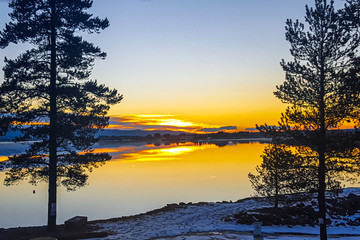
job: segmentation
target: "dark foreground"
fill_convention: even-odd
[[[105,231],[99,231],[99,229],[93,226],[87,225],[73,229],[69,229],[64,227],[64,225],[58,225],[56,232],[48,232],[45,226],[41,227],[24,227],[5,229],[0,229],[0,240],[26,240],[34,238],[45,237],[51,237],[55,238],[59,240],[70,240],[92,238],[105,237],[111,234]]]

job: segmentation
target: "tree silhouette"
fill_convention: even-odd
[[[279,201],[285,204],[307,200],[311,197],[313,193],[317,191],[318,179],[317,180],[318,158],[318,153],[307,146],[290,146],[276,143],[266,146],[261,156],[263,160],[261,164],[256,167],[257,175],[249,173],[249,179],[253,188],[258,196],[266,197],[274,203],[274,208],[278,208]],[[341,152],[333,150],[331,154],[327,153],[327,167],[326,190],[331,193],[336,194],[340,192],[342,187],[341,182],[344,178],[344,172],[359,173],[359,165],[341,166],[343,167],[336,166],[340,161],[345,161],[344,151]],[[287,197],[283,194],[293,194],[293,197]],[[355,175],[353,180],[358,179]],[[354,152],[349,155],[354,156]]]
[[[344,9],[334,10],[334,0],[315,0],[315,8],[306,6],[305,24],[288,19],[286,23],[286,39],[291,45],[290,52],[294,60],[290,62],[281,61],[281,65],[286,74],[286,81],[278,87],[275,96],[290,105],[282,116],[279,131],[274,130],[267,126],[262,126],[258,129],[266,132],[284,132],[298,143],[307,146],[314,151],[318,162],[317,167],[318,195],[320,236],[322,240],[327,239],[326,226],[326,206],[325,202],[326,178],[330,178],[333,173],[338,173],[342,170],[352,172],[356,171],[358,162],[353,154],[356,150],[355,137],[344,136],[340,131],[330,133],[329,129],[341,127],[346,121],[350,121],[354,117],[359,97],[358,91],[353,86],[359,86],[356,76],[359,74],[358,61],[356,57],[356,50],[359,45],[359,37],[348,14],[344,14]],[[342,145],[346,154],[339,154]],[[353,169],[346,169],[348,164],[353,165]]]
[[[57,185],[65,186],[68,191],[74,191],[79,188],[83,187],[87,184],[87,180],[89,176],[88,173],[93,171],[94,168],[97,168],[106,163],[104,162],[111,159],[110,155],[106,153],[98,154],[87,153],[82,155],[77,156],[73,154],[77,161],[72,161],[75,159],[70,159],[69,155],[66,156],[66,161],[58,161],[57,168]],[[37,157],[32,156],[30,161],[27,159],[24,161],[19,161],[18,157],[28,158],[25,155],[9,157],[10,165],[9,163],[10,170],[5,173],[6,176],[4,182],[5,187],[17,184],[22,181],[27,180],[30,184],[35,185],[41,182],[48,182],[49,178],[49,167],[46,161],[37,162]]]
[[[348,104],[349,104],[354,106],[354,110],[352,114],[352,118],[354,119],[356,127],[359,128],[360,126],[360,100],[359,96],[360,88],[360,78],[359,74],[360,70],[360,57],[357,56],[354,60],[354,67],[351,72],[347,75],[345,79],[347,88],[346,89]],[[343,12],[344,17],[348,23],[352,28],[355,34],[358,36],[360,35],[360,2],[356,0],[347,0],[347,4]]]
[[[261,156],[263,160],[261,164],[256,167],[257,175],[249,173],[249,179],[253,188],[259,196],[272,197],[274,205],[274,208],[278,208],[281,195],[303,192],[305,188],[303,184],[309,181],[305,181],[306,177],[301,167],[300,156],[295,155],[288,146],[284,145],[272,144],[265,147],[263,154]]]
[[[1,134],[10,131],[19,131],[23,134],[14,141],[34,141],[26,152],[9,158],[6,167],[12,167],[4,183],[8,184],[29,177],[31,182],[36,182],[35,178],[49,181],[48,224],[48,230],[54,230],[56,226],[56,188],[60,177],[67,176],[60,182],[70,189],[74,186],[82,186],[87,178],[82,167],[86,167],[90,170],[99,163],[110,158],[108,154],[94,154],[88,151],[97,140],[94,135],[99,129],[103,129],[108,123],[106,115],[110,105],[120,102],[123,96],[94,80],[89,79],[95,59],[103,59],[107,55],[97,47],[82,38],[83,33],[97,33],[109,26],[108,20],[95,17],[85,11],[93,6],[91,0],[13,0],[8,4],[12,11],[9,15],[11,20],[0,33],[0,47],[5,48],[11,43],[29,43],[31,48],[13,60],[5,58],[4,76],[5,80],[0,87]],[[86,151],[80,155],[78,151]]]

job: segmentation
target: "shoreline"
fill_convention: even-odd
[[[91,220],[83,227],[75,229],[77,230],[66,229],[63,224],[59,225],[57,232],[50,234],[46,232],[46,227],[42,226],[36,227],[25,227],[0,229],[0,239],[5,240],[25,240],[35,237],[45,237],[53,236],[58,238],[58,240],[81,239],[114,239],[131,240],[135,239],[160,240],[197,239],[213,239],[221,236],[221,239],[234,239],[233,236],[242,237],[239,239],[251,239],[253,230],[253,226],[223,221],[223,218],[243,210],[248,210],[272,206],[262,198],[249,197],[233,202],[209,202],[189,203],[169,204],[161,208],[135,215],[106,219]],[[262,226],[264,237],[268,236],[272,239],[292,239],[296,240],[301,239],[317,239],[318,235],[318,226],[312,227],[308,225],[302,226],[301,225],[289,226],[278,225],[276,226]],[[360,239],[360,226],[328,226],[329,239],[333,238],[350,239],[348,240]],[[350,193],[354,193],[360,196],[360,188],[349,188],[344,190],[342,197],[346,196]]]

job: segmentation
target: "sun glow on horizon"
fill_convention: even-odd
[[[110,123],[107,129],[114,129],[133,130],[138,129],[148,131],[166,130],[171,131],[181,131],[189,133],[204,133],[202,129],[213,130],[215,132],[219,131],[225,128],[217,125],[206,124],[201,122],[196,122],[190,121],[186,119],[181,119],[181,117],[169,114],[124,114],[126,115],[110,116]],[[233,125],[231,129],[237,128]]]
[[[182,120],[176,119],[161,119],[161,121],[157,124],[163,126],[168,126],[183,127],[187,127],[196,126],[196,124],[195,123],[187,122]]]
[[[136,114],[137,117],[144,118],[157,118],[168,117],[172,117],[175,115],[167,114]]]

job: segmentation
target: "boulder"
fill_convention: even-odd
[[[72,218],[65,221],[64,224],[65,222],[65,227],[68,228],[77,228],[77,227],[85,225],[87,222],[87,217],[85,216],[76,216]]]

